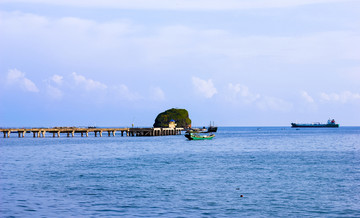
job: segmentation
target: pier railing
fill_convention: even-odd
[[[12,133],[17,133],[19,138],[24,138],[26,133],[32,133],[33,137],[36,138],[45,137],[48,133],[52,134],[52,137],[60,137],[61,134],[65,134],[69,137],[73,137],[77,134],[80,134],[82,138],[84,136],[88,137],[90,133],[94,133],[95,137],[99,136],[102,137],[104,132],[110,137],[111,136],[116,137],[116,132],[120,132],[122,136],[126,135],[127,136],[157,136],[176,135],[180,135],[184,128],[89,128],[67,127],[55,127],[53,128],[8,128],[0,129],[4,136],[4,138],[9,138]]]

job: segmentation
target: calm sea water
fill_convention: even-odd
[[[146,137],[109,137],[67,138],[64,134],[59,138],[32,138],[31,134],[19,139],[15,134],[10,138],[0,138],[0,217],[65,217],[78,216],[87,217],[110,216],[141,217],[239,217],[243,216],[264,217],[304,217],[360,217],[360,127],[341,127],[337,129],[304,129],[298,130],[285,127],[247,128],[243,127],[233,128],[220,127],[213,141],[187,141],[184,136]]]

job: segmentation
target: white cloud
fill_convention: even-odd
[[[334,102],[347,103],[351,101],[360,101],[360,94],[358,93],[353,93],[349,91],[345,91],[341,93],[321,93],[320,96],[321,100],[327,102]]]
[[[271,109],[269,110],[281,111],[286,112],[284,111],[289,111],[293,106],[292,104],[282,99],[274,97],[264,96],[263,95],[256,103],[256,105],[262,110],[266,110]]]
[[[3,30],[0,35],[0,46],[2,50],[21,49],[23,56],[32,55],[35,49],[38,58],[51,56],[55,59],[59,59],[63,60],[69,64],[75,64],[82,61],[95,63],[102,58],[102,63],[110,60],[119,63],[119,60],[124,59],[130,54],[127,52],[132,44],[133,38],[126,35],[135,32],[138,27],[127,20],[115,20],[104,22],[100,22],[89,19],[84,19],[73,17],[65,17],[55,18],[20,12],[6,12],[0,11],[0,29]]]
[[[129,89],[126,85],[122,84],[114,87],[113,88],[114,90],[117,95],[120,99],[124,99],[132,101],[138,100],[142,98],[139,94],[130,90]]]
[[[280,98],[263,95],[256,93],[251,92],[249,88],[247,86],[239,84],[235,84],[229,83],[227,87],[227,99],[231,102],[235,104],[238,103],[243,103],[249,105],[253,105],[259,109],[262,110],[288,111],[292,108],[292,104]]]
[[[8,71],[7,78],[7,84],[11,85],[15,85],[19,86],[22,90],[32,92],[39,92],[39,90],[35,84],[34,82],[33,82],[29,79],[25,77],[25,73],[22,72],[16,69],[12,69]]]
[[[192,82],[194,87],[197,92],[207,98],[211,98],[217,93],[217,89],[215,88],[211,79],[207,80],[203,80],[197,77],[192,77]]]
[[[255,101],[261,97],[260,94],[254,94],[250,92],[248,87],[240,84],[235,84],[229,83],[228,85],[228,89],[230,93],[229,96],[232,96],[231,101],[237,101],[239,98],[246,103],[250,104],[251,103]]]
[[[48,96],[49,96],[53,99],[58,99],[56,100],[62,99],[62,98],[64,94],[62,90],[60,88],[52,86],[53,85],[48,84],[46,88],[46,92]]]
[[[62,85],[63,83],[63,76],[57,75],[56,74],[54,75],[50,78],[51,81],[58,85]]]
[[[60,1],[48,0],[1,0],[0,3],[5,3],[9,2],[14,3],[33,3],[55,5],[60,5],[80,7],[95,7],[129,9],[163,10],[239,10],[243,9],[266,8],[274,8],[293,7],[311,4],[338,2],[342,2],[347,0],[272,0],[232,0],[174,0],[170,1],[166,0],[127,0],[123,1],[115,0],[91,0],[93,1],[85,0],[64,0]]]
[[[159,87],[151,87],[150,89],[151,99],[155,100],[156,101],[161,101],[165,100],[165,94],[163,90]]]
[[[46,93],[50,98],[59,100],[60,98],[61,100],[64,94],[64,93],[60,88],[63,84],[64,83],[63,76],[61,76],[56,74],[52,76],[49,79],[45,80],[46,84]]]
[[[107,89],[107,86],[104,84],[98,81],[92,80],[93,79],[88,79],[84,76],[76,74],[78,73],[73,72],[72,75],[76,85],[78,85],[82,87],[87,91],[96,90],[103,90]]]
[[[301,92],[301,96],[306,102],[310,103],[314,103],[314,99],[305,91],[303,91]]]
[[[98,94],[94,96],[94,92],[89,93],[85,92],[82,93],[83,96],[91,96],[91,98],[106,99],[118,99],[134,101],[142,98],[139,94],[130,90],[126,85],[122,84],[115,86],[109,86],[106,84],[88,78],[75,72],[71,74],[72,83],[71,81],[64,80],[64,77],[60,75],[55,75],[51,76],[48,80],[45,80],[46,86],[47,95],[54,99],[60,100],[66,94],[66,90],[70,90],[69,88],[75,84],[76,86],[87,91],[108,91],[106,92],[98,92]],[[158,100],[162,100],[164,98],[164,94],[161,89],[156,87],[151,89],[152,92],[151,95]]]

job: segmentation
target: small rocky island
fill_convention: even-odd
[[[185,109],[179,109],[173,108],[161,113],[156,117],[155,122],[153,126],[156,127],[161,127],[166,128],[170,126],[168,125],[176,125],[177,128],[186,128],[191,127],[191,120],[190,120],[188,111]]]

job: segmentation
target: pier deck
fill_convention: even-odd
[[[101,137],[103,136],[103,132],[107,132],[109,137],[112,136],[116,136],[116,132],[120,132],[122,137],[124,134],[127,136],[160,136],[173,135],[177,135],[181,134],[181,131],[184,131],[184,128],[89,128],[67,127],[55,127],[53,128],[4,128],[0,130],[3,134],[4,138],[9,138],[12,133],[17,133],[19,138],[24,138],[26,133],[32,133],[34,138],[45,137],[47,133],[52,133],[52,137],[60,137],[60,133],[61,134],[67,133],[67,137],[74,137],[76,133],[81,135],[81,137],[88,137],[90,133],[94,133],[95,138],[99,135]]]

